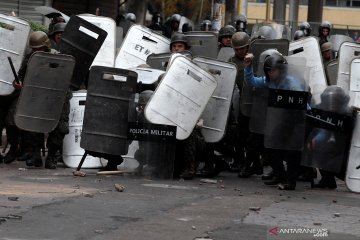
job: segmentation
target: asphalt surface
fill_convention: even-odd
[[[281,191],[263,184],[259,175],[240,180],[235,173],[224,172],[214,179],[215,183],[198,178],[189,181],[156,179],[130,174],[99,176],[96,169],[82,169],[88,174],[84,177],[74,177],[72,169],[60,166],[55,170],[25,168],[25,162],[14,162],[7,165],[0,163],[0,240],[12,239],[104,239],[139,240],[173,240],[214,239],[218,240],[283,239],[318,239],[351,240],[360,239],[360,194],[348,192],[343,181],[338,181],[339,187],[335,190],[327,190],[311,189],[309,183],[299,182],[295,191]],[[117,191],[114,184],[118,184],[126,188],[121,192]]]

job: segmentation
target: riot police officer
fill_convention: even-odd
[[[56,107],[61,107],[62,111],[59,122],[55,129],[51,132],[49,134],[47,141],[48,154],[45,163],[45,168],[54,169],[57,167],[57,159],[55,156],[56,152],[62,148],[62,142],[65,134],[69,133],[68,120],[69,122],[70,103],[69,101],[72,96],[71,90],[69,90],[63,106],[53,106]],[[14,88],[17,90],[18,94],[22,87],[22,83],[24,80],[27,69],[28,62],[31,55],[35,52],[49,52],[54,54],[58,53],[56,50],[52,49],[48,36],[43,31],[36,31],[31,34],[29,40],[29,46],[32,50],[32,52],[26,56],[21,65],[18,75],[20,81],[19,83],[13,82]],[[40,149],[44,146],[44,135],[41,133],[30,132],[24,131],[23,135],[24,137],[23,141],[24,147],[30,155],[31,157],[26,160],[26,165],[29,166],[41,167],[43,164],[40,153]],[[8,126],[11,128],[16,128],[14,120],[15,105],[12,105],[11,117],[9,115]]]
[[[297,30],[296,32],[295,30],[294,36],[294,40],[298,40],[307,36],[305,34],[303,31],[299,30]]]
[[[236,16],[234,20],[234,25],[237,32],[243,32],[247,33],[247,18],[243,15],[238,15],[240,16]]]
[[[203,20],[200,25],[200,30],[203,31],[212,31],[212,25],[211,21],[206,19],[207,20]]]
[[[304,34],[307,37],[311,35],[311,31],[312,29],[309,23],[307,22],[302,22],[299,26],[299,30],[301,30]]]
[[[177,53],[185,51],[189,49],[190,49],[190,45],[189,47],[186,35],[180,33],[175,33],[171,38],[170,47],[170,51],[173,53]]]
[[[163,29],[163,20],[160,13],[155,13],[152,17],[152,21],[150,25],[147,27],[155,31],[161,31],[162,33]]]
[[[172,34],[179,31],[180,22],[181,18],[181,15],[179,14],[173,14],[167,22],[168,24],[164,24],[168,26],[165,26],[164,30],[163,35],[167,37],[167,38],[171,38]]]
[[[228,25],[220,29],[218,36],[219,48],[226,47],[231,47],[231,40],[232,36],[236,31],[234,27],[230,25]]]
[[[50,40],[51,44],[51,48],[58,50],[58,45],[61,39],[62,35],[63,31],[64,32],[66,25],[66,23],[56,23],[54,27],[52,32],[49,33]]]
[[[330,22],[326,21],[323,21],[320,25],[318,29],[319,36],[318,34],[319,42],[320,47],[324,42],[329,42],[329,38],[331,30],[332,27]]]
[[[136,15],[133,13],[127,13],[125,16],[125,20],[129,21],[130,22],[135,23],[136,21]]]
[[[306,91],[304,83],[293,77],[288,75],[287,71],[288,67],[288,64],[285,58],[279,53],[274,53],[265,58],[263,69],[266,76],[255,77],[252,68],[252,63],[253,55],[249,54],[246,56],[244,61],[245,67],[244,73],[246,82],[255,87],[299,91]],[[301,152],[292,150],[267,149],[269,160],[275,176],[275,178],[265,183],[267,185],[274,185],[279,184],[278,186],[280,190],[294,190],[296,186],[296,181],[300,165],[301,157]],[[287,161],[287,171],[285,172],[283,161]]]

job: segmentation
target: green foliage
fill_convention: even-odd
[[[29,22],[30,26],[33,32],[34,31],[42,31],[46,33],[48,33],[48,28],[45,26],[39,23],[34,22],[30,21]]]

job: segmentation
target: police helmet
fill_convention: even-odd
[[[35,49],[43,47],[47,47],[50,48],[51,46],[50,41],[46,33],[42,31],[35,31],[30,34],[29,43],[29,47]]]
[[[188,44],[187,38],[186,35],[185,35],[181,33],[174,33],[171,38],[170,47],[170,51],[172,47],[172,44],[177,42],[181,42],[185,44],[186,49],[188,49],[191,47]]]
[[[162,18],[160,13],[155,13],[152,17],[152,23],[155,24],[162,25]]]
[[[296,32],[295,30],[294,36],[294,40],[296,40],[306,37],[304,32],[301,30],[297,30]]]
[[[203,31],[212,31],[212,24],[210,20],[203,20],[200,26],[200,30]]]
[[[309,23],[308,22],[304,22],[299,25],[299,30],[303,31],[305,35],[306,36],[310,36],[312,28],[311,27]]]
[[[133,13],[128,13],[125,15],[125,19],[127,20],[135,23],[136,21],[136,15]]]
[[[181,18],[181,15],[177,14],[173,14],[171,17],[171,21],[180,22]]]
[[[324,21],[320,24],[319,29],[319,35],[322,35],[322,31],[325,27],[326,28],[329,30],[329,35],[332,27],[330,22],[328,21]]]
[[[345,93],[345,92],[340,86],[332,85],[327,87],[321,95],[321,101],[320,108],[323,110],[338,113],[344,113],[346,110],[348,106],[350,99],[349,95]]]
[[[330,42],[326,42],[322,44],[321,47],[321,52],[324,52],[332,49],[332,44]]]
[[[241,31],[245,32],[247,27],[247,18],[243,15],[238,15],[240,16],[236,16],[234,20],[234,26],[235,24],[236,31]]]
[[[269,79],[268,70],[274,69],[278,69],[284,73],[287,68],[287,61],[284,57],[284,56],[277,52],[276,54],[275,52],[270,55],[266,56],[264,61],[264,65],[263,69],[267,79]]]
[[[237,48],[242,48],[248,46],[249,46],[250,40],[249,42],[249,37],[246,33],[242,32],[237,32],[232,35],[231,44],[232,48],[236,49]]]
[[[66,23],[62,22],[55,24],[51,33],[49,33],[50,36],[56,33],[60,32],[64,32],[66,25]]]
[[[191,31],[193,31],[193,27],[191,23],[184,23],[182,27],[182,31],[183,33]]]
[[[148,101],[149,101],[153,94],[153,91],[151,90],[144,90],[146,91],[142,91],[139,95],[138,104],[141,105],[146,105]]]
[[[268,26],[264,25],[266,26],[261,26],[258,31],[257,34],[256,34],[258,38],[265,39],[275,39],[275,35],[276,35],[275,31],[272,27]]]
[[[222,37],[228,36],[232,36],[236,31],[236,29],[231,25],[225,25],[227,26],[223,27],[220,29],[218,37],[219,37],[219,41],[220,41]]]

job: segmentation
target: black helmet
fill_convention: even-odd
[[[184,43],[186,47],[186,49],[187,49],[191,48],[189,47],[186,35],[185,35],[181,33],[174,33],[171,38],[170,49],[171,51],[172,45],[173,43],[180,42]]]
[[[306,36],[310,36],[312,28],[311,27],[309,23],[308,22],[304,22],[299,25],[299,30],[303,31],[305,35]]]
[[[155,13],[152,17],[152,22],[153,24],[162,25],[163,20],[160,13]]]
[[[125,15],[125,19],[131,22],[134,22],[135,24],[136,20],[136,15],[133,13],[128,13]]]
[[[306,37],[304,32],[301,30],[297,30],[296,32],[295,30],[294,36],[294,40],[296,40]]]
[[[275,69],[273,68],[278,69],[283,72],[282,73],[282,74],[286,74],[287,64],[288,64],[287,61],[281,54],[277,53],[273,53],[265,58],[264,65],[263,69],[266,76],[267,80],[269,80],[268,70]]]
[[[219,37],[219,41],[220,41],[222,37],[228,36],[232,36],[236,31],[236,29],[231,25],[226,25],[226,26],[221,28],[219,32],[218,39]]]
[[[66,25],[66,23],[62,22],[55,24],[53,28],[52,32],[49,33],[49,37],[50,36],[56,33],[60,32],[64,32]]]
[[[203,20],[200,26],[200,30],[203,31],[212,31],[212,24],[210,20]]]
[[[236,31],[246,32],[247,24],[247,18],[243,15],[238,15],[240,16],[236,16],[234,20],[234,24],[236,29]]]
[[[184,23],[182,27],[182,31],[183,33],[191,31],[193,31],[193,27],[191,23]]]
[[[329,30],[329,34],[330,34],[331,28],[332,27],[330,22],[326,21],[324,21],[320,24],[319,29],[319,35],[322,35],[322,31],[325,27],[326,28]]]
[[[347,109],[350,98],[348,94],[346,94],[344,90],[340,87],[335,85],[332,85],[327,87],[321,95],[321,103],[319,107],[321,109],[327,111],[338,113],[345,113]]]
[[[181,18],[181,15],[177,14],[173,14],[171,17],[171,21],[180,22]]]

